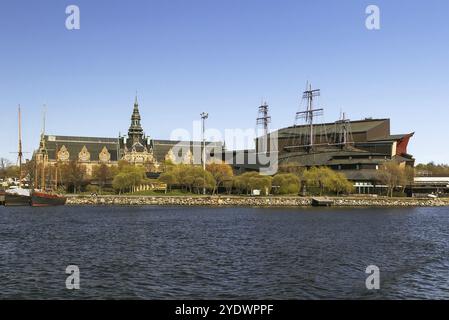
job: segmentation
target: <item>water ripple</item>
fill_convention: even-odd
[[[127,207],[66,207],[42,209],[1,207],[0,212],[0,298],[15,299],[276,299],[412,299],[449,299],[449,215],[447,208],[385,209],[298,209]],[[374,292],[365,289],[365,268],[373,263],[381,268],[381,290]],[[72,264],[78,265],[81,271],[81,290],[71,292],[65,288],[65,267]]]

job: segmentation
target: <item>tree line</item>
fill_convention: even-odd
[[[250,194],[255,190],[259,190],[262,195],[272,194],[277,195],[333,195],[350,194],[354,192],[354,186],[343,174],[326,167],[314,167],[306,169],[294,163],[280,165],[278,174],[271,176],[261,175],[257,172],[247,172],[239,175],[235,175],[231,166],[225,163],[212,163],[207,165],[205,171],[201,166],[187,165],[182,164],[176,165],[166,160],[163,165],[164,171],[157,180],[147,178],[145,166],[131,165],[125,161],[119,161],[118,166],[110,166],[103,164],[94,166],[91,173],[87,173],[85,166],[75,161],[71,161],[58,164],[47,169],[45,178],[46,184],[58,185],[61,192],[76,193],[82,192],[99,193],[105,192],[122,194],[135,192],[138,186],[149,183],[158,182],[166,185],[169,192],[177,189],[183,192],[200,194],[205,188],[208,194]],[[393,196],[395,191],[403,194],[405,189],[413,183],[415,171],[412,167],[401,166],[394,162],[385,162],[378,170],[378,183],[386,185],[386,195]],[[4,179],[8,177],[19,178],[19,168],[4,159],[0,159],[0,178]],[[40,168],[36,168],[33,161],[29,161],[23,167],[23,174],[30,182],[34,181],[36,172],[40,172]],[[425,168],[437,166],[429,165]],[[439,170],[444,167],[438,165]]]
[[[257,172],[248,172],[235,176],[231,166],[225,163],[215,163],[206,165],[206,171],[199,167],[184,165],[179,165],[168,167],[168,170],[160,176],[159,180],[165,183],[171,191],[174,187],[179,187],[187,191],[199,193],[203,187],[207,189],[209,193],[213,194],[219,191],[229,194],[233,193],[238,194],[251,194],[253,190],[259,190],[262,195],[274,194],[281,195],[298,195],[301,190],[310,190],[309,193],[318,194],[348,194],[353,191],[353,187],[352,183],[348,181],[344,175],[336,172],[326,167],[316,167],[309,169],[303,169],[298,166],[281,166],[279,173],[273,176],[262,175]]]
[[[426,164],[419,164],[415,167],[417,176],[423,176],[448,177],[449,175],[449,165],[443,164],[435,164],[434,162],[430,162]]]

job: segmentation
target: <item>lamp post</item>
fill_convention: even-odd
[[[205,131],[205,120],[208,119],[208,113],[204,112],[203,111],[200,115],[202,120],[202,141],[203,147],[202,154],[203,172],[203,195],[207,194],[206,193],[205,180],[206,160],[206,150]]]

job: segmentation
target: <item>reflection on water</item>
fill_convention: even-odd
[[[0,298],[52,299],[56,298],[99,299],[117,298],[128,299],[310,299],[333,298],[371,299],[449,298],[449,210],[445,208],[387,209],[303,209],[135,207],[101,207],[11,208],[1,207],[0,212]],[[365,287],[365,268],[373,263],[381,269],[381,291],[368,291]],[[67,265],[78,265],[81,273],[81,291],[69,291],[65,287]]]

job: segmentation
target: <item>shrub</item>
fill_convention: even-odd
[[[213,192],[216,187],[216,182],[212,174],[208,171],[199,166],[185,165],[182,164],[173,166],[166,172],[159,177],[159,181],[165,183],[171,187],[175,185],[179,186],[183,189],[192,192],[200,193],[204,187],[208,190]]]
[[[238,193],[244,193],[249,194],[252,190],[259,189],[263,195],[268,195],[271,189],[272,179],[270,176],[263,176],[256,172],[248,172],[234,178],[234,187]]]
[[[298,194],[300,189],[300,180],[295,174],[289,173],[286,174],[277,174],[273,179],[273,187],[277,187],[274,191],[278,194]]]
[[[327,167],[314,167],[304,172],[304,182],[309,189],[318,189],[321,196],[324,192],[330,193],[334,193],[338,195],[342,193],[351,193],[353,190],[353,185],[347,179],[343,174],[336,172],[331,169]]]

